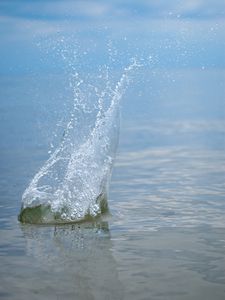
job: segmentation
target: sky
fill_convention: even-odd
[[[161,0],[111,0],[107,1],[99,0],[84,0],[80,1],[64,0],[38,0],[34,1],[24,0],[0,0],[0,74],[11,74],[47,72],[60,72],[62,66],[57,51],[62,52],[61,40],[66,45],[67,56],[76,51],[90,54],[86,64],[82,64],[82,68],[95,68],[97,63],[104,63],[106,49],[109,43],[113,44],[113,49],[121,54],[117,58],[118,66],[121,61],[133,56],[151,60],[155,68],[225,68],[225,0],[173,0],[169,1]]]

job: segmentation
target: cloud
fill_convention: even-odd
[[[0,15],[0,31],[2,39],[5,42],[20,40],[20,41],[29,40],[40,37],[47,36],[55,34],[59,31],[57,26],[54,23],[41,20],[32,20],[15,17]]]
[[[32,19],[42,19],[53,20],[57,19],[78,18],[97,18],[102,16],[106,16],[110,13],[112,13],[113,7],[110,3],[106,3],[98,1],[70,1],[72,0],[64,1],[37,1],[30,3],[23,1],[12,1],[8,2],[3,0],[0,4],[0,7],[4,14],[10,16],[15,16],[23,18]]]
[[[194,0],[184,1],[176,0],[172,1],[156,0],[142,0],[138,1],[134,0],[113,0],[109,1],[97,0],[84,0],[76,1],[68,0],[64,1],[42,0],[30,2],[24,0],[18,1],[14,0],[10,1],[2,0],[0,4],[0,8],[4,15],[15,16],[31,19],[49,19],[47,20],[74,18],[74,19],[87,18],[101,19],[102,21],[108,18],[115,18],[120,19],[125,17],[146,18],[178,18],[176,17],[201,19],[208,18],[224,18],[225,14],[225,2],[221,0]]]
[[[63,18],[72,17],[97,17],[102,16],[106,14],[110,11],[111,7],[110,4],[104,3],[100,3],[93,1],[75,1],[55,2],[50,2],[48,1],[45,3],[40,7],[40,5],[36,6],[36,12],[38,12],[41,16],[43,11],[46,16],[58,18],[65,17]],[[27,7],[28,13],[31,7],[31,13],[34,12],[34,8],[33,10],[31,5]]]

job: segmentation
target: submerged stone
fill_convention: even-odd
[[[50,206],[38,205],[39,206],[31,207],[21,208],[20,215],[19,213],[18,220],[23,223],[37,224],[52,223],[56,222],[59,218],[59,215],[55,213],[53,213]]]
[[[59,212],[53,212],[50,205],[39,205],[32,207],[21,208],[20,215],[19,213],[18,219],[21,223],[36,224],[58,224],[75,223],[88,221],[92,221],[101,215],[108,212],[108,204],[106,196],[102,194],[101,194],[97,197],[96,202],[96,204],[98,204],[100,209],[99,214],[95,216],[92,216],[89,211],[88,211],[86,215],[82,217],[77,219],[73,219],[69,217],[70,213],[68,209],[66,208],[63,209]],[[69,216],[67,217],[61,217],[64,215]]]

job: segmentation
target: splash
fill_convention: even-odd
[[[139,66],[134,58],[130,64],[123,70],[121,78],[113,85],[109,79],[109,68],[100,69],[99,80],[101,77],[101,85],[93,85],[90,80],[85,82],[78,73],[72,74],[70,85],[73,90],[73,102],[69,119],[58,147],[53,152],[48,159],[34,177],[22,196],[22,208],[19,216],[19,220],[24,223],[59,223],[78,222],[89,219],[95,218],[108,210],[107,199],[107,193],[118,142],[120,117],[120,101],[128,85],[131,72]]]

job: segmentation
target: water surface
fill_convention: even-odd
[[[146,1],[130,1],[129,5],[123,1],[109,1],[104,4],[100,1],[65,2],[36,1],[32,4],[21,0],[0,3],[1,15],[0,122],[0,299],[71,299],[192,300],[222,300],[225,296],[225,218],[225,113],[224,6],[223,1],[198,1],[180,5],[176,0],[169,3]],[[56,225],[32,225],[19,223],[17,219],[20,210],[22,195],[33,178],[60,143],[67,123],[74,94],[69,83],[69,77],[78,71],[81,77],[96,79],[95,87],[101,88],[102,79],[98,80],[99,73],[107,69],[112,78],[119,78],[133,56],[143,65],[132,74],[130,83],[121,100],[122,115],[119,146],[109,189],[108,202],[111,214],[103,216],[95,221],[78,224]]]
[[[164,93],[161,97],[165,102],[154,99],[154,93],[149,101],[155,109],[155,118],[139,118],[142,114],[137,111],[135,121],[126,111],[127,101],[131,105],[138,107],[140,98],[130,98],[129,91],[124,99],[123,120],[120,138],[120,144],[110,188],[109,201],[111,216],[90,224],[54,226],[21,225],[17,220],[21,196],[30,179],[48,156],[43,138],[31,139],[31,135],[36,132],[36,128],[26,110],[30,111],[29,98],[24,97],[25,84],[19,88],[17,77],[5,91],[11,94],[13,84],[18,92],[21,100],[12,111],[10,101],[4,104],[2,116],[7,116],[7,120],[1,128],[3,142],[1,148],[1,240],[0,248],[1,258],[1,299],[38,299],[42,298],[97,299],[224,299],[224,250],[225,246],[224,231],[224,220],[225,204],[224,200],[225,150],[225,130],[223,115],[223,88],[219,90],[217,82],[212,80],[207,92],[205,83],[211,74],[193,71],[196,92],[192,98],[186,89],[181,90],[181,81],[170,90],[163,87]],[[210,96],[211,89],[217,90],[217,108]],[[167,119],[157,118],[157,109],[163,114],[169,114]],[[179,101],[185,101],[184,96],[188,102],[187,110]],[[202,109],[198,119],[194,115],[196,109]],[[182,72],[185,83],[190,73]],[[224,72],[218,72],[217,77],[224,76]],[[182,97],[174,97],[179,92]],[[148,95],[144,95],[146,103]],[[182,75],[177,73],[178,79]],[[146,104],[146,113],[149,108]]]

